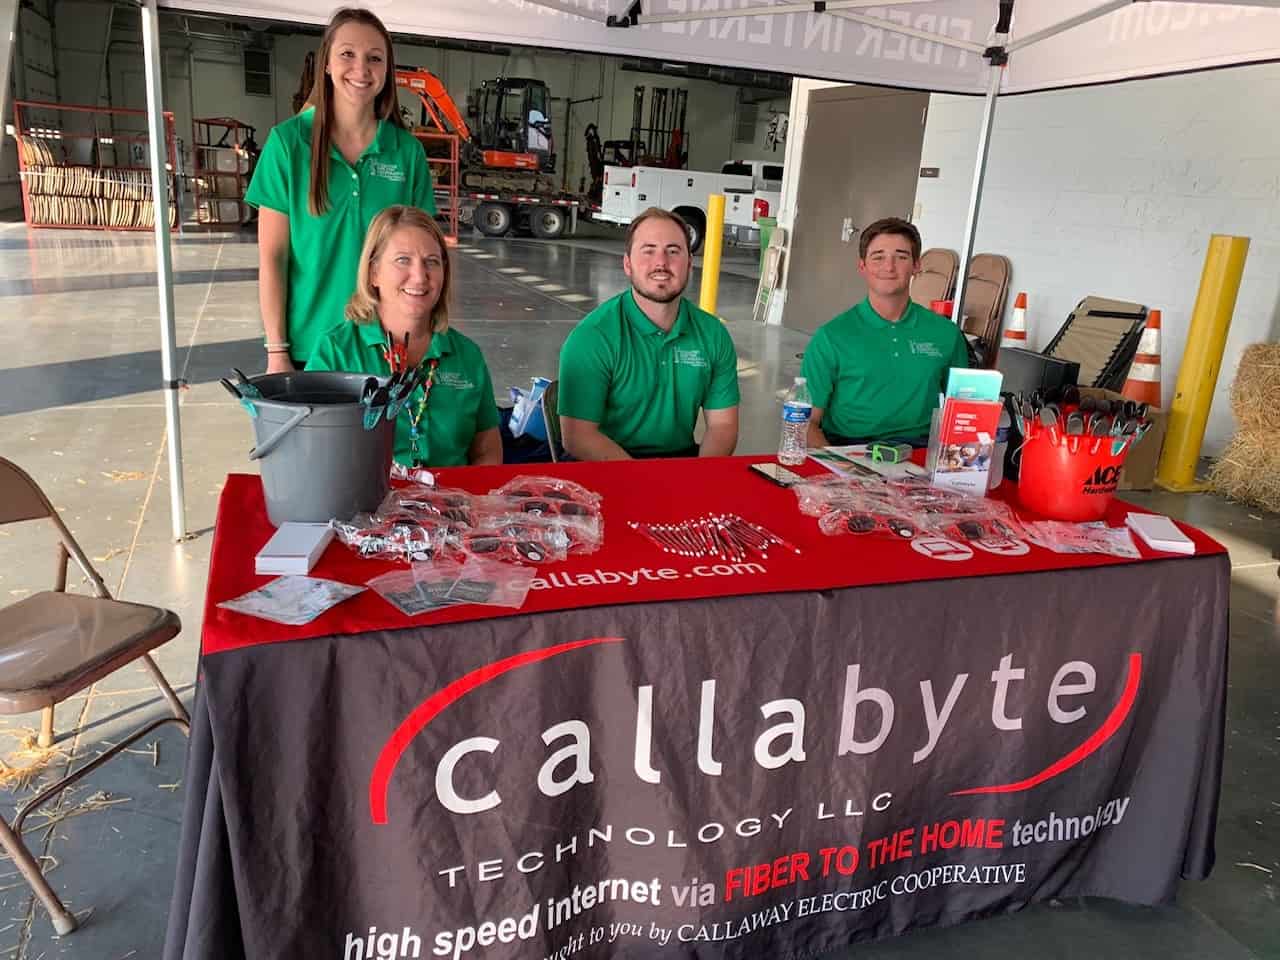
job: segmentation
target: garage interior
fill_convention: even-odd
[[[254,373],[262,366],[254,225],[197,222],[195,119],[230,117],[251,128],[258,144],[291,113],[305,59],[318,43],[317,28],[161,12],[165,106],[172,114],[184,178],[183,221],[172,242],[190,539],[175,547],[169,534],[153,238],[148,231],[30,229],[24,221],[14,138],[0,141],[0,301],[11,320],[0,332],[0,450],[38,478],[117,596],[137,595],[181,614],[185,632],[156,658],[185,701],[192,698],[214,510],[226,473],[251,471],[246,416],[217,383],[233,366]],[[651,125],[655,90],[685,91],[688,169],[715,170],[728,160],[784,162],[789,180],[778,222],[793,233],[786,308],[778,325],[752,322],[761,255],[751,243],[725,248],[718,309],[737,345],[742,392],[740,454],[776,449],[780,399],[796,374],[811,331],[862,295],[843,224],[893,214],[912,217],[929,246],[961,247],[978,98],[862,87],[731,68],[397,35],[397,63],[431,71],[463,108],[485,79],[536,77],[550,89],[560,189],[582,195],[592,180],[584,134],[594,124],[603,141],[628,139],[643,85],[645,124]],[[1018,96],[1002,107],[993,141],[988,208],[976,249],[1007,252],[1013,258],[1013,289],[1031,291],[1030,342],[1045,344],[1077,300],[1091,293],[1130,298],[1165,308],[1166,396],[1171,392],[1206,238],[1215,230],[1252,236],[1251,254],[1205,443],[1205,455],[1219,454],[1234,429],[1227,397],[1233,365],[1247,344],[1280,339],[1280,130],[1259,121],[1256,105],[1280,98],[1280,63]],[[1229,722],[1216,871],[1207,882],[1185,884],[1176,906],[1152,910],[1092,899],[1050,904],[955,929],[931,930],[829,956],[883,958],[980,956],[1222,958],[1280,957],[1280,672],[1278,661],[1280,517],[1209,494],[1139,493],[1131,500],[1197,525],[1231,549],[1232,572]],[[74,912],[93,906],[92,923],[59,940],[25,885],[12,878],[0,886],[0,956],[25,960],[66,956],[107,959],[160,956],[180,823],[185,739],[172,730],[67,794],[40,832],[49,880]],[[590,309],[622,289],[621,230],[583,219],[576,234],[551,241],[516,233],[497,239],[459,228],[456,324],[481,346],[499,394],[554,371],[563,337]],[[23,0],[12,66],[13,100],[141,110],[145,99],[138,9],[131,5],[81,0]],[[140,671],[102,682],[76,701],[81,729],[34,778],[6,781],[14,804],[55,771],[88,757],[159,704]],[[47,584],[48,572],[24,562],[32,546],[0,535],[0,597],[16,599]],[[1087,121],[1127,146],[1104,158],[1086,149],[1070,164],[1056,158],[1078,145]],[[20,750],[39,718],[15,717],[0,722],[0,757]],[[27,126],[58,125],[69,136],[84,122],[36,110],[27,113]],[[1082,289],[1067,275],[1067,265],[1092,283]]]

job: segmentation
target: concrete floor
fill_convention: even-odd
[[[117,596],[168,606],[183,618],[184,633],[160,651],[159,662],[188,702],[192,696],[205,579],[217,496],[226,472],[250,470],[248,419],[215,382],[234,365],[253,372],[262,366],[255,280],[257,251],[251,235],[187,234],[174,244],[180,373],[191,385],[181,396],[189,540],[171,543],[158,353],[158,313],[151,237],[143,234],[27,230],[24,224],[0,223],[0,311],[10,319],[0,329],[0,450],[37,477]],[[1177,906],[1152,911],[1099,900],[1048,905],[957,929],[926,931],[856,951],[863,958],[1007,956],[1119,958],[1280,958],[1280,648],[1275,627],[1280,518],[1207,496],[1138,495],[1134,499],[1197,524],[1230,546],[1233,565],[1230,718],[1216,870],[1209,882],[1185,884]],[[60,940],[11,869],[0,863],[0,960],[81,957],[99,960],[158,957],[162,943],[181,815],[184,739],[168,728],[69,792],[43,828],[35,817],[27,839],[45,855],[49,880],[84,922],[79,932]],[[619,236],[597,228],[569,243],[467,240],[459,256],[457,324],[481,345],[498,389],[555,371],[560,342],[574,322],[620,287]],[[777,397],[789,384],[807,337],[750,323],[753,251],[734,251],[721,282],[720,305],[739,350],[743,395],[741,452],[768,451],[777,443]],[[65,732],[56,769],[85,758],[163,708],[140,670],[111,677],[58,711],[58,729]],[[24,527],[0,528],[0,604],[49,586],[53,540]],[[0,757],[9,757],[39,718],[25,715],[0,723]],[[26,787],[6,796],[13,807],[30,791]]]

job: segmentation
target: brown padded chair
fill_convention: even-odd
[[[954,293],[959,266],[959,257],[954,251],[943,248],[932,248],[923,252],[920,259],[921,269],[912,279],[910,287],[910,298],[918,304],[928,309],[933,301],[951,299]]]
[[[165,609],[115,600],[38,485],[20,467],[0,457],[0,525],[43,518],[53,524],[59,540],[54,590],[37,593],[0,610],[0,713],[15,714],[43,711],[39,744],[47,748],[53,744],[53,717],[55,705],[140,658],[167,702],[172,715],[153,720],[80,767],[37,793],[18,811],[11,825],[0,816],[0,843],[50,914],[57,934],[71,933],[78,923],[50,887],[21,837],[23,823],[30,812],[165,723],[176,723],[189,735],[189,715],[148,652],[180,633],[181,625],[177,615]],[[95,596],[66,593],[68,560],[73,559],[88,581]]]
[[[976,353],[982,367],[993,368],[1001,332],[1004,308],[1010,280],[1011,268],[1010,261],[1004,256],[985,253],[975,255],[970,262],[965,293],[963,330],[977,339]]]

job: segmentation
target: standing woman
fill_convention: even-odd
[[[376,214],[390,205],[407,204],[435,213],[436,208],[429,169],[422,146],[405,127],[398,108],[392,47],[387,29],[374,14],[364,9],[340,8],[326,27],[316,62],[316,75],[306,109],[271,130],[245,199],[259,209],[260,306],[264,325],[268,374],[301,368],[350,299],[366,229]]]

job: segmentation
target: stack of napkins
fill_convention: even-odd
[[[1195,554],[1195,544],[1167,517],[1156,514],[1129,513],[1126,518],[1126,525],[1150,547],[1155,550],[1185,554]]]
[[[328,524],[314,523],[284,522],[255,558],[255,572],[259,575],[304,575],[310,572],[335,534]]]

